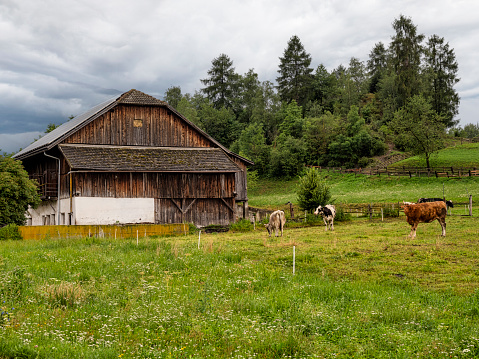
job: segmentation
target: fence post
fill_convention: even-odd
[[[469,215],[472,216],[472,195],[469,195]]]

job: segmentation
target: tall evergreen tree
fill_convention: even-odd
[[[379,83],[381,80],[387,69],[387,50],[382,42],[380,42],[375,44],[369,55],[369,58],[367,62],[367,69],[370,77],[369,92],[373,93],[377,93],[379,90]]]
[[[212,66],[208,72],[209,77],[206,79],[201,79],[201,81],[206,87],[201,90],[213,104],[216,109],[221,109],[222,107],[229,108],[234,108],[234,99],[238,92],[239,76],[235,71],[232,60],[225,54],[221,54],[220,56],[212,60]]]
[[[443,118],[445,126],[449,128],[459,123],[453,119],[458,114],[459,98],[458,93],[454,90],[454,85],[460,81],[457,76],[458,66],[453,49],[449,49],[449,44],[444,42],[444,38],[434,35],[428,39],[425,55],[426,71],[427,84],[425,85],[426,89],[426,93],[430,99],[433,109]]]
[[[279,76],[276,80],[278,84],[278,90],[281,100],[290,103],[293,99],[302,107],[307,101],[312,79],[312,73],[313,69],[309,67],[311,63],[311,56],[305,50],[298,36],[294,35],[288,42],[287,47],[284,52],[282,57],[280,57],[280,63],[278,72]]]
[[[240,77],[240,90],[239,95],[237,98],[238,103],[237,104],[238,110],[241,114],[237,117],[239,121],[248,123],[252,120],[253,114],[256,104],[256,99],[258,94],[261,90],[261,84],[258,78],[258,74],[254,72],[251,68],[247,73]]]
[[[313,79],[312,85],[313,91],[313,101],[317,102],[321,106],[322,110],[321,113],[328,111],[332,113],[334,109],[334,102],[337,95],[338,88],[337,87],[337,81],[335,75],[328,72],[327,68],[321,63],[317,68],[314,74]]]
[[[393,27],[396,32],[395,36],[392,37],[392,41],[390,45],[390,52],[393,69],[396,75],[396,84],[398,96],[398,103],[400,108],[405,105],[409,98],[420,93],[420,77],[421,59],[423,52],[423,48],[421,44],[425,36],[417,33],[417,28],[413,23],[411,19],[402,15],[393,22]]]
[[[281,108],[281,102],[273,84],[269,81],[263,81],[261,84],[255,100],[255,105],[252,114],[252,122],[260,123],[263,124],[267,144],[271,144],[278,135],[280,119],[277,115],[278,112]]]

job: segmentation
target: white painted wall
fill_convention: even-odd
[[[137,223],[154,223],[155,219],[154,202],[154,198],[110,198],[88,197],[73,197],[73,224],[80,225],[118,224]]]
[[[64,199],[60,200],[60,225],[76,224],[77,225],[94,225],[144,223],[154,223],[155,219],[154,202],[154,198],[109,198],[87,197],[74,197],[72,200],[72,211],[73,209],[72,223],[69,222],[70,203],[70,199]],[[27,225],[53,225],[57,224],[57,200],[45,201],[36,209],[29,208],[27,214]]]
[[[35,209],[29,207],[29,208],[26,214],[27,220],[27,225],[56,225],[58,220],[57,211],[57,200],[50,200],[48,201],[44,201]],[[60,225],[68,224],[68,214],[70,211],[70,204],[69,199],[60,200]]]

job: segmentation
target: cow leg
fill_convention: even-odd
[[[445,219],[438,218],[438,220],[440,224],[442,229],[442,233],[441,236],[445,237],[446,235],[446,224]]]
[[[411,228],[411,232],[409,236],[412,240],[413,239],[416,237],[416,231],[418,224],[416,223],[414,223]]]
[[[328,228],[328,223],[326,219],[327,218],[323,218],[323,220],[325,224],[325,229],[327,232]]]
[[[330,222],[331,230],[334,230],[334,219],[335,218],[331,219],[331,224]]]
[[[283,227],[284,227],[282,223],[280,223],[280,224],[281,238],[283,235]]]

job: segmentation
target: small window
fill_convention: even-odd
[[[140,126],[141,128],[143,124],[143,120],[141,119],[134,119],[133,124],[133,126],[139,128]]]

